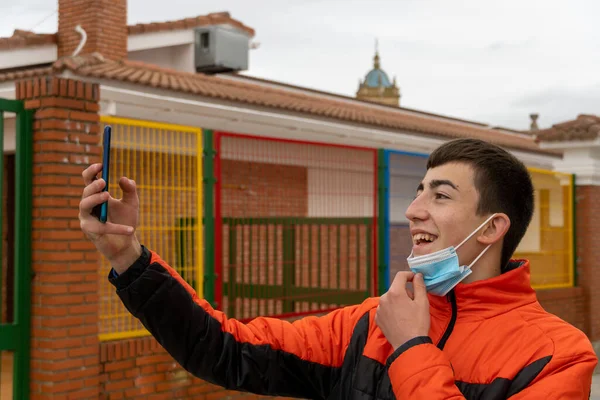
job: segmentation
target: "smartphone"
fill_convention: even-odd
[[[110,125],[106,125],[104,129],[103,136],[103,147],[102,170],[102,178],[106,184],[103,191],[108,191],[109,183],[110,159],[110,151],[111,135],[112,129]],[[108,202],[104,202],[95,207],[94,208],[92,213],[103,223],[107,223],[108,209]]]

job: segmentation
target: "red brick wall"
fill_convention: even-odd
[[[584,307],[585,303],[584,292],[581,287],[574,287],[570,288],[548,289],[537,291],[537,297],[543,308],[547,311],[557,316],[581,330],[585,331],[586,316]]]
[[[82,233],[77,216],[83,185],[81,173],[86,164],[99,161],[98,132],[98,85],[51,77],[44,77],[17,83],[16,93],[17,99],[24,99],[26,108],[36,108],[33,130],[33,194],[32,267],[34,275],[32,288],[31,399],[97,399],[99,383],[99,362],[97,328],[98,253]]]
[[[576,238],[578,285],[582,288],[585,301],[583,307],[586,318],[584,331],[592,341],[600,340],[600,246],[597,232],[600,225],[600,186],[580,186],[576,188],[577,225]]]
[[[253,162],[223,159],[221,163],[222,187],[222,217],[257,217],[280,216],[306,216],[308,212],[308,196],[307,167],[267,163]]]
[[[181,368],[165,350],[151,337],[147,337],[110,343],[102,343],[100,350],[101,372],[100,380],[102,384],[101,399],[140,399],[157,400],[186,399],[205,400],[228,399],[279,399],[276,397],[260,396],[234,391],[227,390],[194,377]]]
[[[74,29],[79,23],[86,32],[87,40],[80,54],[88,54],[94,52],[98,52],[106,58],[118,60],[127,58],[127,0],[95,0],[91,1],[75,0],[58,0],[58,57],[70,56],[80,43],[81,37]]]

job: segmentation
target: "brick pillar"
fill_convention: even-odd
[[[585,299],[585,312],[586,316],[585,331],[591,341],[600,341],[600,238],[597,233],[600,225],[600,191],[600,186],[587,185],[577,187],[576,191],[577,221],[576,239],[577,243],[577,261],[578,283],[584,289]]]
[[[97,84],[53,77],[43,77],[17,83],[16,98],[26,100],[25,108],[35,108],[33,140],[33,198],[32,265],[34,274],[32,292],[31,399],[97,399],[99,395],[98,285],[99,257],[94,247],[81,232],[78,219],[78,207],[83,187],[81,172],[89,164],[100,160],[98,113],[99,88]]]

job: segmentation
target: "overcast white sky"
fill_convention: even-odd
[[[600,0],[535,0],[473,0],[459,1],[437,0],[271,0],[129,0],[128,23],[170,20],[228,10],[233,17],[254,28],[260,48],[252,51],[248,74],[354,97],[360,79],[371,69],[375,37],[379,38],[382,67],[390,76],[396,75],[402,92],[401,106],[518,129],[528,129],[530,112],[540,112],[539,124],[543,127],[574,118],[581,113],[600,114]],[[57,27],[57,0],[0,1],[0,36],[10,36],[15,28],[54,33]]]

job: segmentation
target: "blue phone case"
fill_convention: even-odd
[[[103,191],[108,191],[109,183],[110,157],[110,151],[111,133],[112,131],[111,126],[107,126],[104,128],[103,139],[103,150],[102,173],[102,178],[106,184]],[[106,223],[108,215],[108,202],[104,202],[94,209],[94,213],[101,222]]]

